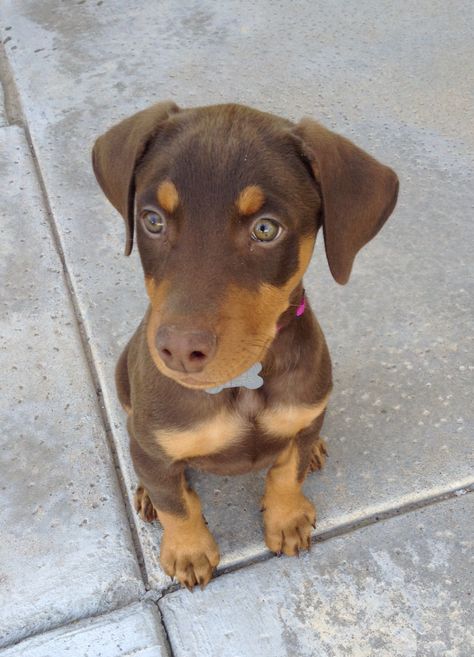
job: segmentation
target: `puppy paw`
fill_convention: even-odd
[[[220,560],[219,549],[212,535],[202,520],[197,526],[188,528],[184,531],[176,532],[164,530],[160,552],[160,562],[163,569],[169,576],[177,579],[180,583],[192,591],[194,586],[198,585],[203,589],[209,582]]]
[[[143,521],[148,522],[152,522],[158,519],[158,516],[155,508],[152,503],[147,490],[143,486],[139,485],[136,490],[134,498],[134,505],[136,510],[140,516]]]
[[[263,498],[263,513],[265,536],[265,541],[268,548],[278,555],[283,553],[289,556],[298,555],[301,549],[310,549],[311,543],[311,533],[316,521],[316,511],[314,506],[302,493],[298,492],[289,496],[270,499]]]
[[[309,466],[309,471],[311,472],[322,469],[324,467],[327,455],[328,455],[326,444],[323,438],[319,437],[317,441],[313,444],[311,460]]]

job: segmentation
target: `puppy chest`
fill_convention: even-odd
[[[309,427],[324,411],[327,404],[327,397],[319,402],[311,405],[280,405],[265,409],[260,415],[258,419],[259,426],[262,431],[277,438],[290,438],[295,436],[301,431]]]
[[[314,405],[283,405],[265,408],[246,400],[244,404],[233,409],[224,409],[207,419],[186,429],[161,429],[155,432],[156,441],[172,460],[185,460],[221,454],[238,448],[247,453],[260,452],[267,442],[285,441],[295,436],[302,430],[309,426],[324,410],[326,403],[322,402]]]
[[[222,410],[214,416],[186,429],[163,429],[155,432],[156,441],[170,458],[174,460],[184,460],[211,455],[222,451],[241,441],[249,429],[247,421],[236,413],[225,410]]]

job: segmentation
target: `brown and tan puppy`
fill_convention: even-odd
[[[189,587],[206,585],[219,561],[219,550],[203,518],[199,497],[186,483],[186,466],[223,474],[237,474],[269,466],[263,500],[265,540],[271,551],[292,555],[309,546],[316,515],[314,506],[300,491],[307,471],[324,463],[325,449],[319,435],[331,389],[331,364],[324,336],[304,297],[302,279],[312,254],[317,232],[322,227],[330,270],[338,283],[347,283],[355,255],[377,233],[394,209],[399,184],[395,173],[343,138],[307,118],[298,124],[242,106],[232,104],[182,110],[171,102],[162,102],[125,120],[97,139],[93,151],[93,168],[102,190],[126,221],[126,255],[131,252],[135,232],[150,303],[145,316],[118,361],[116,376],[118,396],[128,414],[131,454],[140,483],[136,498],[137,510],[147,522],[158,518],[163,527],[160,561],[165,572]],[[215,394],[206,391],[228,382],[256,364],[261,362],[263,383],[260,388],[228,387]]]

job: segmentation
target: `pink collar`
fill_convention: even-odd
[[[303,296],[299,305],[296,311],[296,315],[297,317],[301,316],[305,312],[306,306],[306,300],[304,292],[303,291]]]
[[[297,308],[295,314],[296,317],[300,317],[304,314],[306,307],[306,303],[305,292],[303,289],[303,294],[300,303]],[[277,324],[277,332],[278,332],[282,329],[287,326],[289,322],[281,324]]]

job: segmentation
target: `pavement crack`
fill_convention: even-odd
[[[161,594],[153,601],[157,611],[161,624],[165,646],[166,649],[170,657],[174,657],[174,652],[172,648],[170,637],[167,626],[160,608],[159,603],[163,596],[163,593],[159,593]]]

